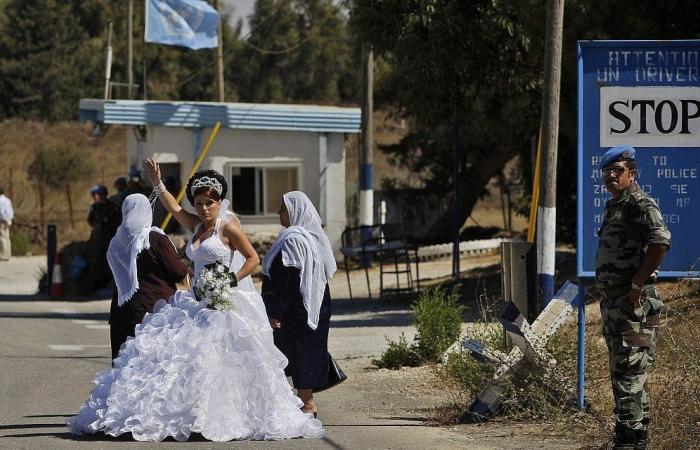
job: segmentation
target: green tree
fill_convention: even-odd
[[[377,83],[377,106],[391,105],[412,123],[412,132],[399,143],[384,149],[398,161],[413,170],[425,188],[449,196],[452,188],[451,130],[454,123],[458,123],[464,152],[460,218],[465,220],[476,201],[483,193],[486,181],[501,171],[503,162],[520,153],[519,179],[526,195],[520,201],[520,212],[527,214],[532,182],[530,141],[539,131],[545,24],[545,0],[514,2],[482,0],[467,2],[455,0],[348,0],[352,27],[361,39],[372,44],[389,68]],[[601,0],[572,0],[566,1],[562,66],[557,204],[558,240],[574,243],[576,230],[576,186],[575,182],[577,138],[577,66],[576,41],[592,39],[696,39],[700,34],[695,25],[700,19],[698,2],[664,2],[624,0],[612,3]],[[448,209],[428,235],[444,239],[449,235],[450,214]]]
[[[45,205],[47,189],[61,191],[65,194],[69,210],[71,228],[75,228],[71,188],[74,183],[82,180],[87,176],[91,176],[94,168],[91,162],[75,147],[63,145],[50,148],[42,146],[38,148],[32,161],[27,170],[28,178],[35,183],[39,195],[40,211],[40,222],[43,230],[45,219]]]
[[[2,12],[0,16],[0,118],[17,116],[25,118],[53,121],[75,119],[78,113],[77,105],[80,98],[103,98],[105,56],[109,23],[114,25],[112,44],[113,50],[112,81],[127,82],[127,2],[113,2],[106,0],[38,0],[29,2],[21,0],[4,0],[0,5]],[[144,2],[134,2],[134,82],[143,85],[143,74],[145,65],[148,82],[147,90],[149,98],[173,100],[214,101],[214,53],[210,50],[194,50],[143,42]],[[231,60],[239,48],[240,28],[232,29],[226,24],[223,37],[226,54],[225,60]],[[114,90],[114,98],[125,98],[127,89],[119,87]],[[228,82],[227,92],[233,99],[236,95],[236,89]],[[137,98],[142,97],[143,89],[142,85],[136,93]]]
[[[96,35],[91,35],[84,25],[91,24],[87,16],[92,16],[93,21],[100,24],[100,2],[93,1],[79,2],[66,2],[55,0],[40,0],[29,2],[18,0],[8,0],[4,6],[4,18],[0,36],[0,112],[5,117],[18,115],[23,117],[54,120],[75,117],[77,113],[76,102],[82,96],[96,96],[96,67],[100,43]]]
[[[234,83],[237,87],[241,100],[253,102],[297,102],[336,103],[356,100],[359,74],[354,64],[356,57],[352,40],[340,8],[330,0],[257,0],[250,22],[250,34],[242,51],[232,63],[238,69],[234,76]]]
[[[466,2],[455,0],[412,1],[390,0],[351,0],[350,5],[352,27],[362,40],[371,44],[379,56],[389,62],[390,70],[378,83],[378,97],[382,103],[390,105],[413,124],[411,132],[397,144],[382,148],[399,162],[412,170],[426,191],[449,198],[450,207],[445,210],[425,236],[434,239],[447,239],[450,234],[453,176],[452,136],[454,128],[458,127],[463,156],[461,164],[459,224],[467,219],[490,179],[501,172],[506,162],[524,148],[529,148],[529,140],[537,131],[537,122],[529,119],[538,115],[540,98],[538,86],[541,76],[540,49],[533,46],[522,19],[537,19],[535,11],[525,5],[485,0]],[[405,181],[395,181],[395,187],[406,188]]]

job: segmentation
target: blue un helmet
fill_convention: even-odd
[[[610,148],[607,152],[606,151],[603,155],[600,160],[599,167],[602,169],[613,163],[620,161],[634,161],[636,152],[633,146],[627,145],[621,145]]]
[[[91,195],[99,194],[108,195],[108,190],[106,186],[99,184],[94,186],[93,186],[90,191]]]

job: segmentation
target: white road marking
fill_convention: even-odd
[[[54,313],[66,315],[79,314],[75,311],[66,309],[52,309],[51,311]]]
[[[86,344],[79,345],[65,344],[52,344],[47,346],[56,351],[79,351],[83,350],[87,348],[109,348],[110,345]]]
[[[52,350],[57,351],[81,351],[87,348],[110,348],[110,345],[86,344],[79,345],[57,344],[51,344],[47,346]]]
[[[77,324],[82,325],[89,329],[98,329],[102,330],[105,329],[109,329],[109,325],[104,323],[104,321],[100,321],[88,319],[71,319],[71,322]],[[52,309],[51,311],[54,313],[64,315],[76,315],[80,316],[81,313],[72,310],[64,309]]]

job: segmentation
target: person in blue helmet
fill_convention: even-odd
[[[655,286],[657,271],[671,245],[671,234],[655,201],[637,185],[636,150],[629,145],[610,148],[601,158],[600,166],[605,186],[612,196],[606,203],[601,228],[598,232],[599,244],[596,256],[596,287],[604,294],[600,304],[604,335],[608,349],[611,382],[615,403],[615,426],[614,449],[647,449],[648,427],[650,419],[650,395],[646,384],[655,356],[660,320],[664,306]]]

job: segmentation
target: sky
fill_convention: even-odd
[[[243,26],[242,35],[245,36],[249,30],[247,22],[247,17],[251,15],[253,12],[255,0],[220,0],[224,7],[229,10],[234,9],[229,22],[234,26],[238,21],[238,19],[243,18]]]

